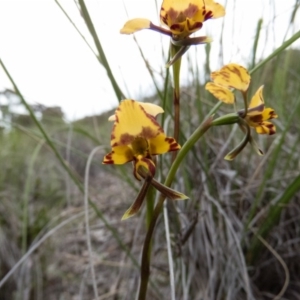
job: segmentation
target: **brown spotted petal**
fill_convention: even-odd
[[[220,85],[227,88],[233,88],[239,90],[243,92],[247,91],[250,83],[251,78],[247,70],[243,67],[237,64],[232,63],[227,65],[226,65],[219,70],[220,71],[212,72],[211,74],[211,78],[214,83],[218,85]]]
[[[256,92],[252,98],[250,102],[246,117],[245,118],[246,122],[252,127],[255,128],[256,132],[260,134],[265,134],[272,135],[276,133],[276,128],[274,124],[268,121],[274,118],[278,117],[273,108],[265,108],[264,100],[263,95],[263,86],[261,86]]]
[[[227,88],[220,85],[216,84],[212,82],[208,82],[205,86],[205,89],[209,91],[211,93],[218,99],[223,102],[229,104],[233,104],[235,100],[234,94]]]
[[[134,157],[134,154],[131,148],[127,146],[115,146],[117,147],[113,147],[113,148],[112,152],[111,152],[105,156],[103,160],[103,164],[123,164],[132,161]]]
[[[161,23],[169,27],[173,34],[176,39],[183,39],[198,30],[202,28],[203,22],[211,18],[217,18],[225,15],[225,10],[223,6],[217,3],[212,0],[198,1],[200,0],[164,0],[161,8],[160,15]]]
[[[115,113],[115,121],[111,137],[111,146],[113,147],[119,145],[130,145],[135,138],[136,137],[142,137],[146,139],[152,138],[159,134],[162,130],[162,129],[153,116],[147,113],[145,109],[137,101],[126,99],[121,102]]]

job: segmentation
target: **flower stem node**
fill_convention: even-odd
[[[240,117],[238,113],[230,113],[232,114],[227,114],[216,119],[212,121],[212,126],[229,125],[237,123],[240,121]]]

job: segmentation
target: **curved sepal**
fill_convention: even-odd
[[[126,211],[122,217],[121,221],[122,220],[125,220],[133,216],[138,213],[144,201],[147,191],[150,186],[151,182],[151,177],[147,177],[149,178],[146,178],[140,191],[132,205]]]

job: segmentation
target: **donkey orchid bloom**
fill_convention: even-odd
[[[203,24],[206,20],[222,17],[225,15],[225,10],[223,6],[211,0],[164,0],[161,7],[160,14],[160,18],[161,24],[165,27],[158,26],[154,24],[148,19],[138,18],[130,20],[126,22],[120,32],[123,34],[131,34],[143,29],[148,29],[153,30],[171,37],[171,42],[176,46],[180,47],[180,50],[176,58],[167,64],[167,67],[171,65],[185,53],[191,45],[197,45],[211,42],[213,40],[206,36],[190,38],[189,36],[202,28]]]
[[[115,113],[115,116],[110,118],[115,120],[111,136],[111,143],[112,151],[104,157],[103,164],[122,164],[133,161],[134,169],[134,175],[136,179],[141,180],[141,177],[138,172],[139,167],[144,167],[153,177],[155,174],[155,165],[151,156],[181,149],[180,146],[173,138],[166,136],[163,130],[157,122],[155,116],[163,111],[160,107],[152,104],[145,104],[132,100],[127,99],[121,102]]]
[[[276,126],[268,120],[278,117],[273,108],[265,108],[265,105],[263,95],[263,85],[258,89],[252,98],[249,105],[247,99],[248,99],[247,94],[250,84],[251,78],[248,72],[244,67],[233,63],[225,66],[218,71],[211,73],[212,82],[206,84],[205,88],[210,92],[218,99],[223,102],[231,104],[235,103],[235,97],[232,90],[234,89],[241,92],[244,100],[245,109],[239,111],[235,114],[222,117],[216,120],[215,125],[230,124],[231,121],[239,124],[240,127],[245,134],[243,141],[233,150],[225,156],[225,159],[230,160],[234,159],[242,150],[248,142],[252,145],[255,150],[259,155],[263,155],[263,151],[259,149],[255,141],[252,137],[250,131],[250,127],[254,128],[258,134],[272,135],[276,133]]]
[[[236,64],[232,63],[227,65],[226,65],[219,70],[211,73],[211,78],[213,82],[210,82],[206,84],[205,88],[215,96],[216,98],[225,103],[232,104],[235,102],[235,98],[232,89],[240,90],[242,93],[246,93],[250,84],[251,78],[247,70],[243,67]]]
[[[256,128],[255,129],[258,134],[263,134],[272,135],[276,133],[276,128],[274,124],[268,121],[274,118],[277,118],[278,116],[272,108],[265,108],[265,106],[262,91],[263,93],[263,85],[257,91],[252,98],[245,117],[244,118],[250,127]],[[243,115],[243,110],[239,112]]]
[[[141,18],[132,19],[125,23],[124,27],[121,29],[121,33],[126,34],[130,34],[143,29],[151,29],[170,36],[175,40],[185,39],[193,33],[202,28],[204,20],[212,19],[222,17],[225,15],[225,10],[223,6],[211,0],[164,0],[161,7],[160,14],[160,18],[161,24],[167,27],[167,29],[155,25],[149,20]]]
[[[121,102],[114,115],[108,119],[114,122],[111,137],[111,143],[112,151],[105,156],[103,160],[103,164],[123,164],[132,161],[134,168],[134,176],[139,180],[144,179],[143,185],[134,202],[124,214],[122,220],[129,218],[136,214],[142,205],[147,191],[150,185],[152,185],[163,194],[170,199],[175,200],[183,200],[189,197],[168,187],[158,182],[153,178],[155,174],[155,164],[152,158],[153,155],[162,154],[167,152],[179,150],[180,146],[173,138],[166,136],[163,130],[157,122],[155,118],[158,114],[163,112],[162,108],[156,105],[149,103],[142,103],[127,99]]]

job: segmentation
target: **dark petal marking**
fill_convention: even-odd
[[[269,119],[277,118],[277,115],[274,110],[273,110],[269,112]]]
[[[201,22],[197,22],[192,25],[191,25],[189,20],[187,20],[187,24],[188,28],[190,31],[195,30],[201,29],[203,24]]]
[[[212,11],[208,11],[205,15],[204,21],[205,19],[205,21],[213,17],[213,15]]]
[[[272,135],[276,133],[276,128],[274,124],[266,124],[268,125],[264,125],[269,129],[269,135]]]
[[[114,164],[114,161],[112,159],[112,154],[115,152],[110,152],[112,153],[107,154],[104,158],[102,163],[105,164]]]
[[[176,142],[174,138],[168,137],[167,138],[166,136],[165,141],[169,143],[170,145],[169,151],[173,151],[181,149],[180,148],[180,147],[177,142]]]
[[[172,30],[181,31],[184,29],[184,26],[181,24],[176,23],[176,24],[171,25],[170,29]]]
[[[191,18],[198,12],[198,8],[197,5],[192,4],[190,3],[188,8],[182,12],[182,15],[186,17],[184,18]]]
[[[162,16],[162,13],[161,13],[160,14],[161,19],[167,26],[168,24],[167,20],[170,19],[172,27],[171,25],[170,29],[176,30],[177,28],[178,27],[172,28],[173,25],[183,22],[187,20],[187,18],[192,18],[198,11],[198,6],[190,3],[188,7],[183,11],[178,11],[171,8],[166,12],[165,13],[165,9],[162,8],[161,11],[162,12],[162,10],[165,14],[165,16]]]
[[[135,137],[134,136],[127,133],[125,133],[121,135],[119,143],[115,143],[117,144],[122,145],[127,145],[131,144]]]
[[[156,120],[155,117],[147,113],[143,107],[141,105],[140,108],[151,121],[157,128],[158,132],[163,132],[163,130]],[[156,136],[155,134],[154,136]]]
[[[239,69],[234,66],[231,70],[231,71],[237,75],[241,80],[242,82],[246,82],[243,80],[242,81],[243,78],[241,73]],[[248,71],[244,68],[243,68],[247,74],[248,74]]]
[[[154,132],[150,127],[142,127],[142,131],[139,136],[140,136],[148,140],[152,138],[153,138],[158,135],[158,132]]]
[[[263,120],[263,118],[261,114],[253,116],[249,116],[249,120],[250,120],[255,123],[261,123]]]
[[[248,108],[248,113],[255,111],[256,112],[263,112],[265,107],[264,103],[261,104],[255,107],[253,107],[249,109]],[[242,111],[244,111],[243,109]]]
[[[216,91],[225,95],[226,97],[227,95],[227,94],[224,89],[220,88],[221,89],[217,89],[213,90]]]
[[[117,114],[115,112],[115,122],[118,123],[119,123],[119,119]],[[120,107],[118,110],[121,111]]]
[[[111,140],[114,140],[115,138],[115,136],[112,132],[111,136]]]

